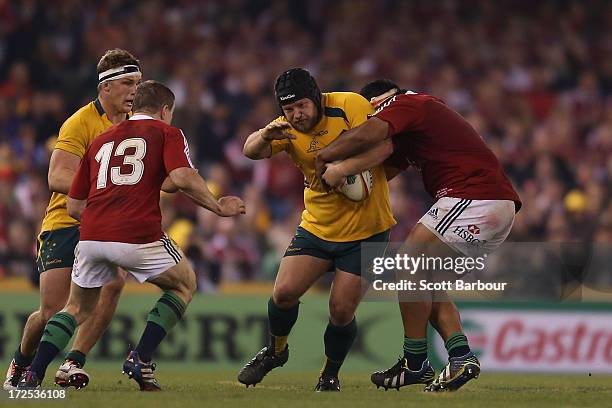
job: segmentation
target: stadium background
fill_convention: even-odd
[[[259,348],[265,329],[265,303],[279,260],[298,223],[302,207],[302,177],[286,156],[253,163],[240,153],[246,136],[277,115],[271,87],[278,72],[299,65],[311,70],[323,90],[356,90],[367,81],[380,76],[392,78],[406,88],[439,96],[468,119],[496,153],[525,203],[508,240],[517,241],[612,243],[612,31],[612,5],[606,1],[337,1],[265,1],[249,0],[203,1],[75,1],[0,0],[0,355],[7,363],[17,343],[23,319],[36,307],[35,239],[49,196],[46,180],[48,158],[60,125],[75,110],[96,96],[95,64],[105,49],[119,47],[133,52],[143,63],[144,77],[166,82],[178,96],[174,124],[184,129],[194,160],[216,194],[235,194],[245,198],[249,214],[239,219],[222,219],[196,208],[181,195],[162,196],[164,227],[186,252],[197,272],[200,293],[187,317],[162,351],[161,360],[190,361],[195,368],[237,367]],[[527,304],[468,305],[463,317],[473,346],[481,350],[486,367],[503,370],[523,369],[526,362],[535,370],[612,372],[612,305],[608,294],[594,304],[545,305]],[[397,307],[389,303],[366,303],[359,310],[362,335],[346,367],[367,370],[384,367],[393,359],[388,350],[399,350],[401,331]],[[151,288],[129,285],[110,331],[93,354],[92,362],[115,362],[121,359],[129,341],[134,343],[154,294]],[[315,370],[320,363],[326,303],[326,279],[306,299],[292,342],[297,350],[287,367]],[[408,172],[390,184],[394,212],[398,221],[391,238],[399,241],[430,205],[417,173]]]

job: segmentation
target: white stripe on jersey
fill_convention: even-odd
[[[184,143],[184,152],[189,164],[190,164],[191,168],[195,168],[190,158],[190,153],[188,143],[186,138],[182,130],[183,129],[179,129],[183,137]]]

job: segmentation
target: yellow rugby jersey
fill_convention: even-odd
[[[287,152],[305,177],[307,186],[304,191],[304,209],[300,226],[320,238],[328,241],[345,242],[364,239],[388,229],[396,223],[391,212],[388,187],[384,170],[382,166],[373,167],[373,190],[371,195],[362,202],[352,202],[337,191],[325,192],[316,178],[314,164],[317,152],[332,142],[343,132],[358,126],[367,120],[367,115],[373,113],[373,109],[368,101],[359,94],[347,92],[323,93],[322,102],[324,106],[324,112],[321,120],[313,130],[307,134],[291,129],[290,131],[297,139],[272,140],[272,155],[282,151]],[[285,118],[281,116],[274,121],[284,121]]]
[[[60,129],[58,139],[56,143],[55,148],[74,154],[82,158],[93,139],[113,125],[104,111],[100,101],[97,99],[82,107],[64,122]],[[68,215],[66,206],[67,202],[66,195],[59,193],[53,192],[42,223],[41,231],[49,231],[76,225],[80,223]]]

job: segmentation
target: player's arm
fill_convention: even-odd
[[[179,190],[177,186],[173,183],[171,178],[168,175],[164,181],[161,187],[161,190],[167,193],[175,193]]]
[[[86,207],[87,203],[87,199],[81,200],[75,199],[71,197],[68,197],[67,202],[67,207],[68,215],[76,220],[80,221],[82,213]]]
[[[361,125],[342,134],[330,144],[320,151],[318,155],[318,159],[328,162],[344,159],[362,153],[367,150],[388,138],[388,123],[373,116]]]
[[[231,196],[221,197],[218,201],[209,190],[206,183],[194,167],[189,157],[189,149],[187,140],[181,130],[174,128],[165,134],[163,150],[163,160],[165,169],[173,184],[189,197],[198,205],[211,211],[220,216],[232,216],[246,213],[244,203],[240,198]]]
[[[326,164],[326,169],[322,176],[326,184],[333,188],[340,187],[347,176],[357,174],[381,164],[393,153],[393,145],[391,139],[384,139],[369,150],[357,155],[341,161]]]
[[[213,212],[220,216],[232,216],[245,213],[245,206],[241,199],[237,197],[227,196],[217,200],[208,188],[206,183],[202,177],[200,177],[196,170],[190,167],[179,167],[170,172],[171,181],[184,193],[193,200],[196,204]]]
[[[252,133],[246,140],[243,150],[243,154],[247,157],[253,160],[258,160],[271,157],[273,153],[273,148],[272,146],[275,140],[282,140],[295,139],[295,136],[290,133],[291,126],[288,122],[282,121],[275,121],[270,123],[265,127]]]
[[[54,149],[50,159],[48,175],[48,181],[49,189],[53,192],[67,194],[77,171],[81,159],[78,155],[59,149]]]
[[[90,187],[89,170],[89,164],[88,157],[84,155],[84,157],[77,166],[77,170],[74,176],[68,192],[67,203],[67,209],[68,215],[75,219],[80,221],[82,213],[86,207]]]
[[[321,176],[325,163],[346,159],[348,157],[354,156],[364,152],[388,138],[388,122],[372,117],[361,125],[342,134],[330,144],[320,151],[315,160],[315,169],[319,177]]]

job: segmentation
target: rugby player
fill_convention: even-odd
[[[419,220],[406,239],[407,246],[423,248],[425,255],[431,255],[443,246],[468,256],[490,252],[502,244],[509,233],[521,202],[496,157],[469,123],[438,98],[405,90],[389,80],[377,80],[366,85],[360,92],[377,110],[362,126],[344,134],[332,144],[318,153],[316,166],[318,175],[331,187],[339,187],[345,177],[383,163],[398,169],[414,166],[421,172],[425,188],[435,201],[430,210]],[[429,320],[444,340],[449,357],[449,364],[426,389],[432,391],[455,390],[480,374],[480,363],[470,348],[462,329],[459,312],[451,300],[435,301],[431,299],[400,302],[404,333],[403,357],[390,369],[374,373],[371,379],[378,386],[398,388],[404,385],[426,383],[432,376],[433,370],[427,358],[427,325]]]

